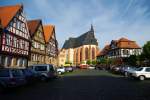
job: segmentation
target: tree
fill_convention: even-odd
[[[90,64],[88,65],[92,64],[92,61],[91,60],[87,60],[86,64]]]
[[[66,60],[65,64],[73,64],[71,62],[67,61]]]
[[[143,47],[143,55],[144,55],[146,59],[150,59],[150,41],[148,41]]]
[[[137,65],[137,61],[138,59],[136,55],[131,55],[129,56],[131,57],[127,58],[128,64],[132,66],[136,66]]]
[[[111,58],[107,59],[107,64],[111,65],[115,64],[115,60],[113,59],[109,59]]]
[[[93,60],[92,63],[94,65],[96,65],[97,62],[95,61],[97,60]]]
[[[101,58],[100,60],[100,64],[107,64],[107,59],[105,58]]]

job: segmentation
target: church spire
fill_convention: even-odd
[[[91,27],[90,31],[94,32],[94,29],[92,24],[91,23]]]

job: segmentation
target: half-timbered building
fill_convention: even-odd
[[[45,43],[44,32],[42,23],[43,22],[39,19],[35,20],[30,20],[27,22],[28,26],[31,39],[30,49],[30,53],[29,64],[27,65],[38,64],[44,64],[45,62],[45,52],[46,54],[45,49],[46,51],[45,47]]]
[[[112,40],[110,44],[105,46],[103,50],[102,48],[102,51],[97,55],[97,59],[100,59],[104,57],[106,58],[117,59],[121,61],[123,61],[123,59],[131,56],[132,55],[140,55],[142,52],[142,50],[140,46],[134,41],[130,40],[126,38],[121,38],[117,40]]]
[[[52,64],[57,65],[57,61],[58,51],[58,43],[56,39],[55,28],[55,26],[53,25],[45,25],[43,26],[44,32],[44,33],[46,44],[46,56],[45,60],[46,58],[45,62],[48,64]]]
[[[10,6],[4,6],[0,7],[0,22],[2,30],[0,34],[0,67],[26,67],[28,63],[29,47],[29,43],[30,37],[27,25],[26,18],[24,14],[24,10],[23,5],[12,5]]]

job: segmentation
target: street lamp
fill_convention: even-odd
[[[3,33],[3,29],[1,21],[1,18],[0,21],[0,34],[2,34]]]

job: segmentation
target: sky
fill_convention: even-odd
[[[136,41],[140,46],[143,46],[146,42],[150,40],[150,0],[0,0],[0,6],[18,4],[23,4],[24,8],[25,14],[28,20],[35,19],[42,19],[43,24],[51,24],[55,25],[56,37],[58,41],[59,45],[59,48],[61,48],[66,40],[70,37],[77,37],[86,32],[90,30],[91,24],[94,26],[95,33],[95,37],[97,38],[99,44],[99,48],[101,49],[107,44],[111,42],[111,40],[115,40],[120,38],[123,37]]]

